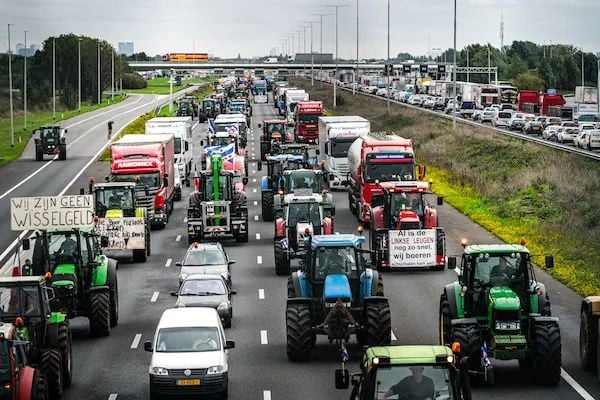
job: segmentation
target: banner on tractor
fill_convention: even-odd
[[[145,249],[145,222],[144,218],[130,217],[124,217],[122,218],[100,218],[96,223],[94,231],[101,236],[108,236],[108,246],[103,250],[130,250]]]
[[[11,230],[15,231],[32,230],[67,229],[72,228],[91,228],[94,223],[94,206],[93,195],[65,195],[63,196],[49,196],[23,197],[11,198]]]
[[[404,268],[432,266],[436,265],[436,233],[435,229],[421,229],[419,230],[391,230],[388,235],[389,251],[389,264],[391,268]]]

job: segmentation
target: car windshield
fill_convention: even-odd
[[[319,116],[317,115],[300,115],[299,118],[300,123],[307,124],[317,124]]]
[[[379,179],[380,182],[399,181],[411,181],[415,180],[414,173],[414,163],[372,163],[368,162],[366,169],[366,182],[372,183]]]
[[[216,327],[178,327],[176,328],[164,328],[159,330],[156,342],[156,352],[172,353],[173,352],[197,352],[216,351],[221,349],[220,339],[218,331]]]
[[[565,127],[578,127],[578,125],[576,123],[572,122],[564,122],[563,125]]]
[[[381,399],[386,397],[389,399],[409,399],[413,400],[436,399],[454,399],[454,395],[450,382],[450,370],[445,366],[439,366],[423,365],[421,366],[393,366],[389,368],[378,368],[376,371],[376,378],[372,381],[377,382],[374,399]]]
[[[524,259],[520,253],[513,253],[511,254],[481,254],[475,258],[475,268],[474,279],[482,285],[487,285],[492,287],[501,286],[507,286],[516,280],[523,277],[521,265]]]
[[[188,251],[184,260],[183,265],[186,266],[196,266],[217,265],[221,265],[226,264],[226,260],[223,252],[217,249],[202,249],[200,250],[196,250]]]
[[[321,226],[321,217],[319,203],[313,202],[307,202],[305,203],[293,203],[289,204],[288,209],[288,213],[287,222],[288,226],[295,227],[298,222],[310,222],[314,226]]]
[[[96,208],[99,210],[115,209],[122,210],[133,209],[133,191],[128,188],[107,187],[103,188],[101,187],[96,189],[95,193],[96,197]]]
[[[322,176],[311,171],[297,171],[288,175],[286,181],[286,193],[293,193],[297,189],[311,189],[313,193],[320,192],[322,185]]]
[[[222,279],[188,279],[183,282],[179,295],[188,296],[197,296],[220,295],[226,295],[226,289]]]
[[[152,173],[129,175],[117,174],[114,175],[114,182],[134,182],[143,185],[151,191],[157,191],[160,187],[160,177],[158,172]]]
[[[27,316],[32,317],[37,316],[41,316],[39,291],[37,286],[26,286],[15,286],[10,288],[6,287],[0,287],[0,309],[3,317],[14,316]]]
[[[314,251],[315,269],[315,279],[324,280],[326,276],[333,274],[345,274],[350,277],[353,276],[357,276],[356,253],[354,247],[320,247]]]
[[[355,137],[350,139],[331,139],[330,142],[331,148],[330,155],[336,158],[347,157],[349,148],[356,139]]]

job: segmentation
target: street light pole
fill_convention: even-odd
[[[585,87],[585,82],[584,77],[585,79],[585,74],[584,67],[585,69],[584,58],[584,53],[583,49],[581,49],[582,61],[581,73],[582,79],[582,87]]]
[[[390,0],[387,0],[387,61],[388,65],[387,70],[387,86],[386,90],[387,104],[387,112],[389,115],[390,109],[390,71],[390,34]]]
[[[323,64],[323,16],[333,15],[334,14],[314,13],[312,15],[321,17],[320,18],[320,61],[321,59],[320,66],[320,73],[322,76]],[[322,84],[322,78],[320,81],[320,87]]]
[[[314,87],[314,60],[313,45],[313,41],[314,23],[318,22],[316,21],[303,21],[306,23],[310,23],[310,44],[311,64],[311,87]]]
[[[173,75],[174,69],[172,68],[171,67],[170,72],[169,86],[170,88],[170,96],[169,109],[170,113],[172,112],[173,100]]]
[[[356,75],[353,84],[353,94],[355,94],[357,89],[359,78],[360,80],[359,73],[359,0],[356,0],[356,55]]]
[[[10,28],[13,23],[8,23],[8,49],[9,71],[9,99],[10,117],[10,121],[11,131],[10,129],[11,137],[11,147],[14,147],[14,130],[13,97],[12,72],[12,54],[10,34]]]
[[[101,102],[101,81],[100,83],[101,75],[101,66],[100,55],[101,57],[100,50],[100,42],[98,38],[97,47],[97,103],[100,104]]]
[[[491,46],[492,45],[488,44],[488,84],[491,84]]]
[[[456,26],[457,4],[457,0],[454,0],[454,24],[453,31],[454,29],[453,50],[454,48],[453,55],[453,88],[452,93],[453,91],[452,118],[452,128],[454,133],[456,126],[456,93],[457,89],[456,84],[456,71],[457,67],[456,62]]]
[[[53,97],[52,95],[53,101],[53,119],[56,119],[56,78],[55,80],[56,74],[56,67],[55,46],[55,38],[53,38],[53,51],[52,72],[52,77]]]
[[[111,47],[111,57],[112,55],[111,64],[111,99],[114,100],[114,95],[115,89],[114,84],[115,86],[115,80],[114,57],[114,51]]]
[[[344,7],[348,7],[344,5],[328,5],[327,7],[335,8],[335,18],[336,22],[335,27],[335,70],[333,82],[333,108],[337,108],[337,88],[338,66],[339,62],[338,49],[338,38],[339,28],[338,30],[339,25],[338,24],[339,8]]]
[[[25,30],[24,33],[25,38],[24,39],[25,54],[24,59],[24,130],[27,130],[27,55],[28,51],[27,46],[27,30]]]
[[[82,39],[83,38],[79,37],[78,42],[78,111],[81,112],[81,43]]]
[[[467,83],[471,82],[470,81],[469,66],[469,49],[468,46],[466,50],[467,54],[467,75]]]
[[[597,97],[598,113],[599,118],[600,116],[600,56],[599,59],[597,61]]]

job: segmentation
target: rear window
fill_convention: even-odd
[[[508,112],[500,112],[498,115],[498,117],[504,119],[508,119],[512,117],[512,114]]]
[[[463,109],[474,109],[475,107],[475,106],[474,102],[462,102],[461,107]]]

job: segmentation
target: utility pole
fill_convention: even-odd
[[[582,59],[581,58],[582,64],[581,70],[582,82],[582,87],[585,87],[585,68],[584,57],[584,53],[583,49],[581,49],[581,53]]]
[[[114,100],[115,84],[115,74],[114,55],[114,51],[111,47],[111,57],[112,55],[111,64],[111,99]]]
[[[24,130],[27,130],[27,57],[28,53],[27,42],[27,30],[25,30],[24,33],[24,45],[25,49],[24,64]]]
[[[360,79],[359,70],[359,0],[356,0],[356,55],[356,73],[355,78],[353,84],[353,94],[355,94],[357,90],[358,83]]]
[[[457,91],[456,84],[456,71],[457,67],[456,60],[456,26],[457,4],[457,0],[454,0],[454,40],[453,49],[454,47],[453,56],[453,97],[452,102],[453,100],[452,111],[452,128],[454,133],[456,127],[456,105],[457,107],[456,100]]]
[[[387,112],[389,115],[390,109],[390,74],[391,70],[390,63],[390,0],[387,0],[387,61],[388,65],[386,69],[387,71],[387,86],[386,90],[387,104]]]
[[[466,50],[467,54],[467,82],[470,82],[469,63],[469,49],[468,46]]]
[[[98,38],[97,45],[97,103],[101,105],[101,64],[100,55],[101,57],[100,50],[100,42]]]
[[[597,98],[598,112],[599,117],[600,115],[600,56],[599,59],[597,61]]]
[[[172,112],[173,102],[173,74],[174,70],[175,69],[171,68],[169,77],[170,77],[169,81],[170,91],[170,95],[169,110],[170,114]]]
[[[310,23],[310,44],[311,64],[311,87],[314,87],[314,60],[313,43],[314,23],[318,22],[316,21],[303,21],[306,23]]]
[[[56,74],[56,67],[55,46],[55,38],[53,38],[53,51],[52,72],[52,76],[53,98],[53,119],[56,119],[56,78],[55,80]]]
[[[11,147],[14,147],[14,123],[13,96],[12,73],[12,54],[10,34],[10,28],[13,23],[8,23],[8,49],[9,71],[9,97],[10,119],[10,124],[11,128],[10,132],[11,136]]]
[[[322,76],[323,64],[323,16],[333,15],[334,14],[314,13],[310,15],[319,16],[320,18],[320,61],[321,59],[320,66],[320,73]],[[322,85],[322,79],[320,79],[320,85]]]
[[[336,32],[335,37],[335,70],[333,82],[333,107],[336,108],[337,106],[337,87],[338,67],[339,63],[338,50],[338,40],[339,26],[338,24],[339,8],[344,7],[348,7],[344,5],[328,5],[327,7],[335,8],[336,25],[335,32]]]
[[[78,39],[78,111],[81,112],[81,43],[82,39],[80,36]]]
[[[488,42],[488,84],[491,84],[491,46]]]

